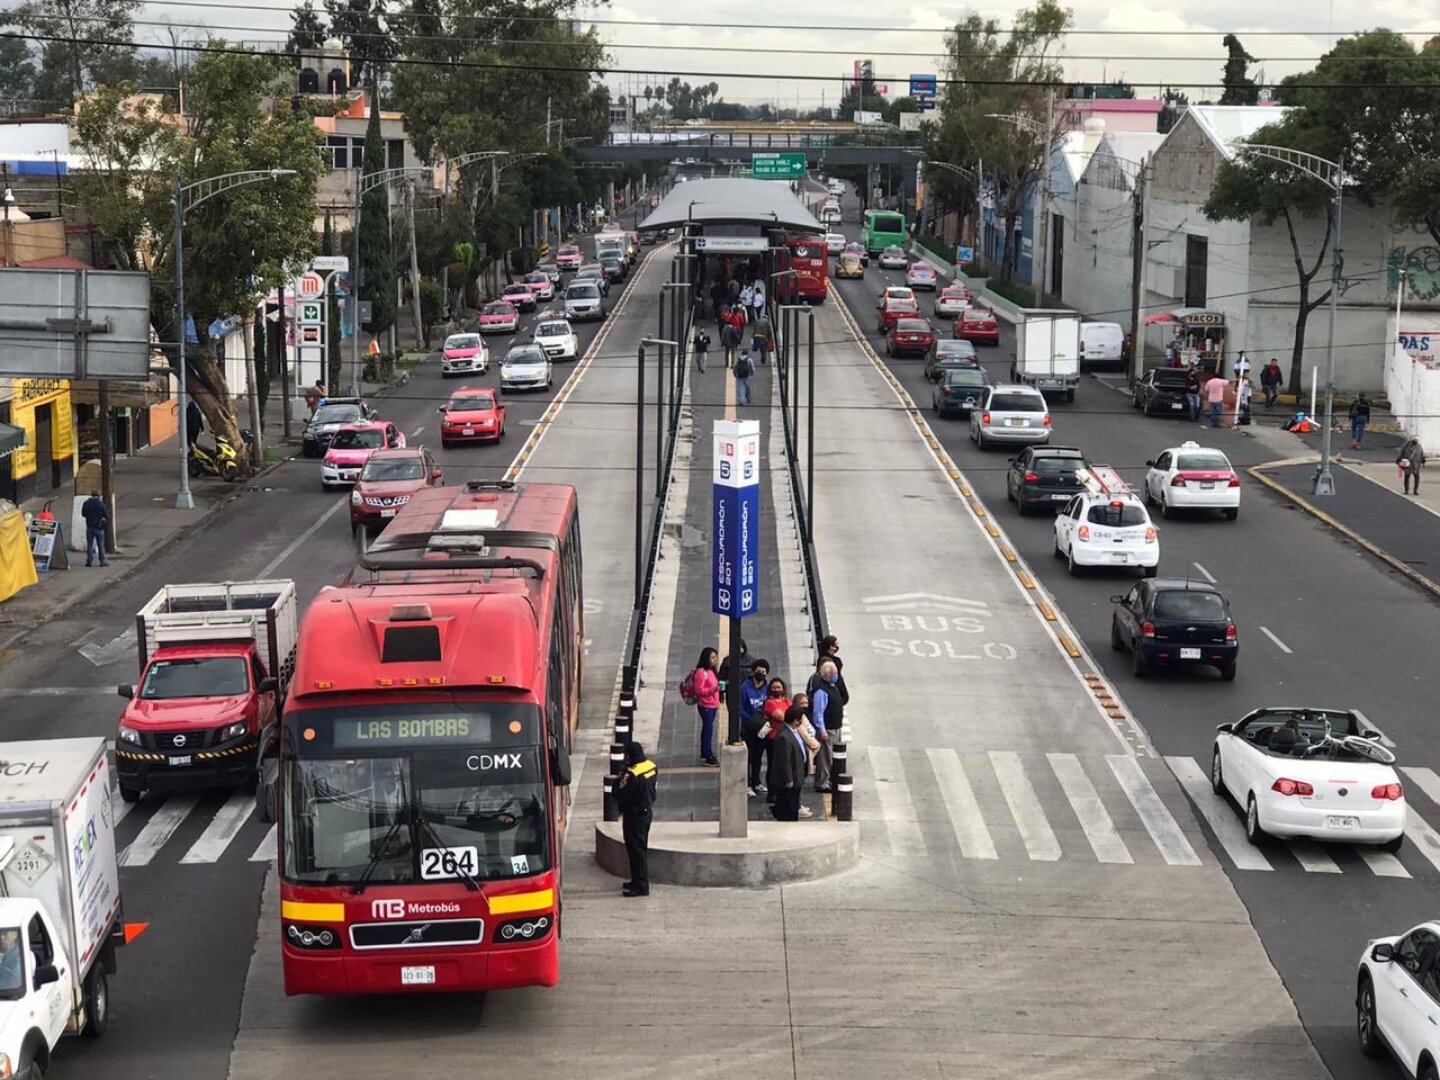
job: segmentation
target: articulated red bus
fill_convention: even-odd
[[[787,250],[787,263],[782,269],[794,270],[795,274],[785,274],[776,280],[777,295],[783,303],[823,303],[826,297],[829,256],[824,237],[813,234],[789,234],[784,243]]]
[[[347,994],[471,990],[557,984],[562,862],[569,807],[570,749],[578,718],[584,636],[577,492],[565,485],[478,481],[422,490],[395,517],[342,586],[322,590],[304,614],[281,737],[278,786],[283,970],[287,994]]]

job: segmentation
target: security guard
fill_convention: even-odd
[[[648,838],[652,820],[652,809],[657,796],[658,769],[654,763],[646,758],[643,746],[635,741],[626,745],[626,768],[621,775],[615,795],[623,817],[623,833],[632,879],[623,885],[622,894],[627,897],[647,896],[649,892],[648,865]]]

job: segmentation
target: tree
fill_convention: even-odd
[[[1188,94],[1173,88],[1165,87],[1163,93],[1163,104],[1162,109],[1157,118],[1157,132],[1161,134],[1167,134],[1175,125],[1189,104]]]
[[[266,108],[287,80],[282,59],[250,53],[227,52],[203,55],[187,81],[187,113],[183,123],[154,104],[126,105],[135,88],[127,83],[104,87],[81,103],[75,119],[74,147],[83,155],[86,169],[70,178],[93,221],[114,242],[122,269],[154,268],[150,321],[162,340],[175,341],[177,330],[169,283],[173,276],[172,179],[177,173],[183,184],[236,172],[280,168],[295,169],[295,176],[234,188],[192,205],[184,220],[187,311],[192,313],[201,345],[186,352],[188,385],[214,431],[241,445],[224,371],[205,344],[206,327],[217,317],[251,312],[259,298],[282,281],[288,268],[306,262],[314,252],[315,187],[323,167],[309,115],[290,111],[287,97],[279,108]]]
[[[1331,241],[1330,190],[1317,180],[1279,162],[1251,154],[1223,163],[1218,171],[1203,213],[1213,220],[1256,221],[1268,226],[1282,220],[1291,246],[1298,292],[1288,391],[1299,395],[1304,364],[1306,329],[1309,315],[1330,298],[1330,288],[1312,297],[1312,285],[1321,268],[1328,265],[1326,257]],[[1260,128],[1248,141],[1314,153],[1314,137],[1302,115]],[[1297,219],[1324,216],[1325,230],[1317,249],[1312,253],[1303,251],[1296,229]]]
[[[9,20],[39,39],[40,68],[34,94],[42,100],[69,103],[82,92],[129,77],[134,73],[134,53],[129,43],[134,34],[133,18],[141,6],[141,0],[28,0],[9,12]],[[117,44],[100,44],[110,40]]]
[[[35,82],[38,73],[28,41],[20,37],[0,36],[0,101],[30,100],[35,98]]]
[[[399,54],[388,10],[388,0],[325,0],[332,33],[341,40],[350,57],[352,82],[355,86],[378,84],[379,76],[389,62]]]
[[[361,206],[359,242],[361,297],[371,303],[370,331],[375,337],[388,330],[395,322],[395,274],[390,229],[389,183],[379,183],[364,194]],[[361,179],[362,183],[375,174],[387,170],[386,144],[381,133],[381,120],[377,86],[372,82],[369,88],[369,114]]]
[[[1007,282],[1012,278],[1015,245],[1009,240],[1028,197],[1042,178],[1055,131],[1028,131],[1029,126],[992,118],[990,114],[1027,116],[1043,129],[1050,87],[1061,82],[1063,73],[1057,50],[1074,17],[1053,0],[1037,0],[1034,7],[1017,12],[1011,31],[973,13],[946,35],[946,77],[941,123],[934,140],[938,159],[962,165],[984,161],[988,179],[994,182],[1005,240],[1000,277]],[[956,191],[956,181],[948,175],[935,177],[941,196]]]
[[[1219,105],[1256,105],[1259,99],[1259,90],[1256,82],[1247,75],[1248,66],[1254,62],[1254,57],[1247,53],[1236,34],[1227,34],[1222,41],[1228,53],[1222,79],[1223,91]]]
[[[321,48],[328,35],[324,22],[315,8],[312,0],[303,0],[291,13],[292,26],[286,42],[286,51],[293,56],[308,52],[313,52]]]

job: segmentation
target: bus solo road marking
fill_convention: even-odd
[[[959,651],[955,643],[948,640],[912,639],[905,641],[897,639],[872,639],[870,643],[872,650],[878,655],[895,657],[907,654],[923,659],[944,658],[959,660],[980,660],[984,659],[1010,661],[1018,658],[1018,652],[1012,645],[996,642],[987,642],[979,647],[980,652]]]

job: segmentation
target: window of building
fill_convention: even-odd
[[[1208,264],[1208,237],[1187,235],[1185,275],[1185,307],[1204,308],[1207,304],[1208,282],[1207,278]]]
[[[399,169],[405,166],[404,142],[400,139],[390,139],[386,141],[387,161],[387,169]]]
[[[340,136],[327,136],[325,151],[330,157],[333,170],[345,170],[350,168],[349,149],[350,140],[346,137]]]

